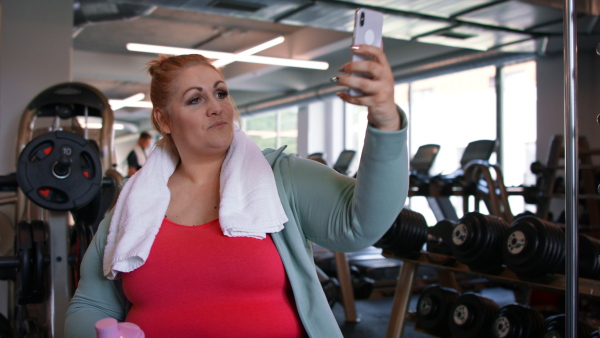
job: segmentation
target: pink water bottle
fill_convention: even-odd
[[[138,325],[132,323],[124,322],[119,323],[116,319],[112,318],[105,318],[96,322],[95,326],[97,338],[145,338],[144,333]]]

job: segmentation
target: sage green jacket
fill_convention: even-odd
[[[319,163],[283,153],[283,147],[277,150],[269,149],[262,151],[272,167],[282,205],[289,219],[282,231],[272,234],[273,240],[280,254],[293,290],[298,311],[305,329],[310,337],[329,338],[343,336],[331,311],[316,273],[312,251],[312,243],[339,252],[357,251],[372,245],[385,234],[403,207],[408,193],[408,181],[409,163],[407,150],[406,117],[401,113],[403,121],[402,129],[394,132],[384,132],[368,126],[357,179],[342,175]],[[130,305],[124,296],[120,282],[106,279],[102,272],[102,260],[112,211],[101,223],[95,236],[86,253],[81,266],[81,277],[78,288],[70,303],[66,319],[66,337],[95,337],[94,323],[102,318],[111,317],[124,322]]]

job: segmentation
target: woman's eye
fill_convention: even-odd
[[[188,102],[188,104],[195,104],[199,103],[200,99],[197,97],[195,97],[191,99]]]
[[[229,96],[229,92],[227,91],[218,91],[216,95],[218,99],[224,99],[228,97]]]

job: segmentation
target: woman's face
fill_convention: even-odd
[[[170,133],[181,156],[189,154],[196,155],[206,155],[223,154],[229,147],[233,139],[234,123],[234,108],[226,85],[223,78],[217,71],[206,65],[197,65],[186,69],[180,74],[175,83],[174,93],[169,106],[173,118],[164,131]]]

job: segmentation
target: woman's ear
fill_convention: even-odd
[[[169,134],[171,132],[169,123],[168,122],[168,117],[167,117],[165,112],[164,112],[158,108],[155,108],[153,111],[154,118],[157,123],[161,133],[165,134]]]

